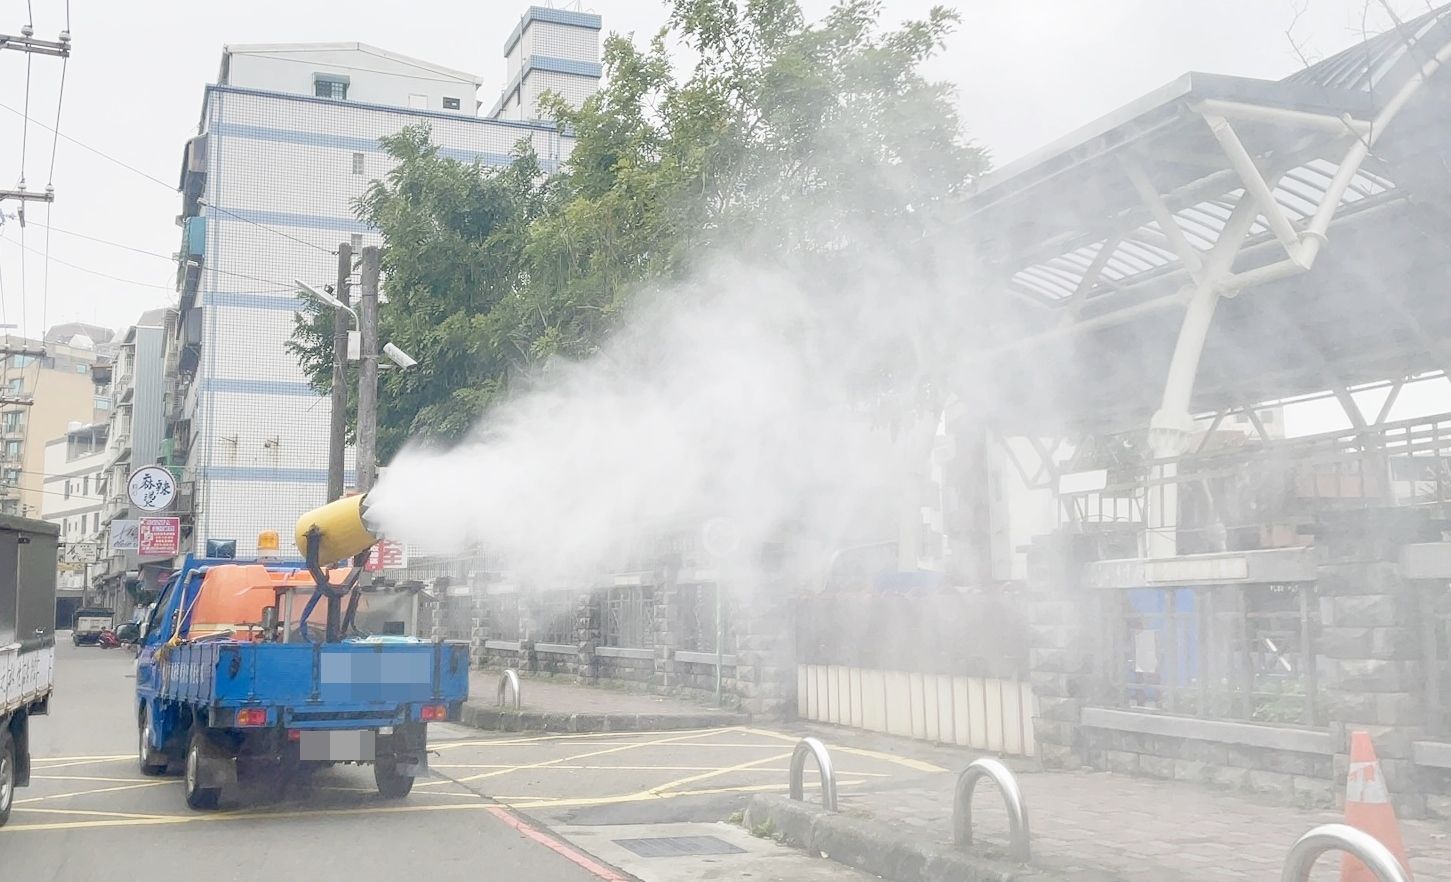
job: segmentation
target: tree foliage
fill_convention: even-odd
[[[682,275],[696,256],[718,248],[749,248],[753,254],[820,254],[825,266],[850,243],[854,230],[892,225],[905,243],[930,226],[987,164],[983,152],[963,141],[948,87],[926,80],[920,69],[957,22],[953,12],[936,7],[923,19],[884,30],[878,0],[842,0],[820,23],[807,22],[796,0],[671,0],[667,25],[645,45],[614,34],[604,43],[605,86],[578,109],[547,95],[540,112],[573,136],[568,162],[548,175],[525,142],[510,166],[491,168],[440,157],[424,128],[411,128],[382,141],[397,166],[358,201],[357,215],[383,233],[386,305],[381,311],[381,334],[418,358],[420,368],[386,374],[380,393],[380,455],[386,458],[408,438],[456,440],[520,377],[554,358],[587,356],[614,326],[642,285]],[[311,307],[298,316],[292,349],[317,389],[331,385],[331,314]],[[695,62],[683,77],[673,68],[666,48],[674,39]]]

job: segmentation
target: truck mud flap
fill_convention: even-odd
[[[198,782],[202,788],[212,789],[235,785],[238,781],[236,759],[224,751],[208,737],[202,741],[199,751]]]

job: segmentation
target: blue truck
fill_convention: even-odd
[[[349,497],[305,515],[297,532],[304,559],[287,561],[270,554],[252,562],[187,557],[171,577],[145,623],[137,657],[136,694],[139,768],[154,776],[177,768],[184,774],[186,802],[194,809],[217,808],[224,789],[243,777],[269,775],[280,782],[333,763],[372,764],[378,792],[387,799],[408,795],[415,777],[427,773],[427,723],[458,720],[468,693],[469,656],[467,643],[423,640],[407,635],[406,614],[381,602],[370,620],[360,578],[367,551],[376,539],[362,526],[365,507],[362,498]],[[263,534],[258,548],[277,547],[276,534]],[[350,567],[325,567],[319,561],[348,559]]]

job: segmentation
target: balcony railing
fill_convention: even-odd
[[[1302,531],[1326,511],[1389,506],[1444,506],[1451,502],[1451,414],[1364,429],[1269,442],[1250,440],[1238,447],[1166,460],[1145,459],[1098,470],[1094,489],[1059,492],[1060,524],[1096,538],[1099,559],[1147,556],[1151,545],[1180,555],[1309,545]]]

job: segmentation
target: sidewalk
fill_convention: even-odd
[[[1266,802],[1249,795],[1214,791],[1193,785],[1099,772],[1050,772],[1031,770],[1031,760],[1012,761],[1027,804],[1032,835],[1033,866],[1059,878],[1107,878],[1129,882],[1226,882],[1244,880],[1276,880],[1291,843],[1315,825],[1344,820],[1336,811],[1298,809]],[[899,851],[906,840],[928,855],[952,851],[952,804],[956,774],[978,754],[836,728],[812,726],[809,731],[831,746],[887,750],[935,763],[947,771],[916,774],[839,790],[840,816],[855,837],[865,828],[882,839],[859,850],[864,853]],[[1444,822],[1402,820],[1402,828],[1413,873],[1422,880],[1451,879],[1451,831]],[[1008,817],[994,785],[981,781],[973,801],[974,850],[981,855],[1000,858],[1008,839]],[[1338,879],[1337,855],[1325,856],[1311,879]],[[755,797],[750,821],[756,824],[778,797]],[[929,878],[925,873],[899,858],[896,865],[909,867],[908,878]],[[817,816],[809,826],[818,834],[830,823]],[[797,846],[823,850],[818,844],[796,842]]]
[[[470,700],[464,705],[463,722],[476,728],[503,731],[589,732],[679,730],[737,725],[748,721],[745,715],[677,698],[604,688],[575,685],[550,679],[537,679],[521,676],[522,708],[515,711],[512,692],[508,693],[505,707],[497,704],[500,671],[475,669],[470,672]]]

